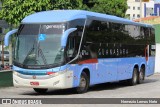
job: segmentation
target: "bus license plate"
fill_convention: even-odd
[[[39,82],[30,82],[30,85],[39,86]]]

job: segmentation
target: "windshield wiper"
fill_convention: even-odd
[[[42,49],[38,47],[38,57],[40,52],[41,55],[44,63],[45,64],[47,65],[47,61],[43,53]]]
[[[27,54],[23,62],[24,65],[26,63],[28,59],[27,59],[29,55],[33,52],[35,48],[34,49],[35,42],[35,40],[33,46]]]

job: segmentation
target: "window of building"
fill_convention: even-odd
[[[130,6],[128,6],[128,9],[130,9]]]
[[[140,10],[140,7],[136,8],[139,10]]]
[[[140,0],[135,0],[135,2],[140,2]]]
[[[135,7],[133,7],[133,10],[135,10]]]
[[[128,10],[129,9],[132,7],[128,6]]]
[[[135,17],[135,14],[133,14],[133,17]]]
[[[140,14],[137,14],[137,18],[140,18]]]

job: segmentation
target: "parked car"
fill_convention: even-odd
[[[9,51],[4,51],[4,60],[8,61],[9,59]],[[0,59],[2,59],[2,51],[0,51]]]

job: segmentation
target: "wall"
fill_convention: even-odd
[[[160,65],[159,67],[160,63],[160,24],[156,24],[158,25],[155,25],[155,30],[156,30],[155,34],[156,36],[156,52],[155,65],[155,72],[159,72],[160,74]]]

